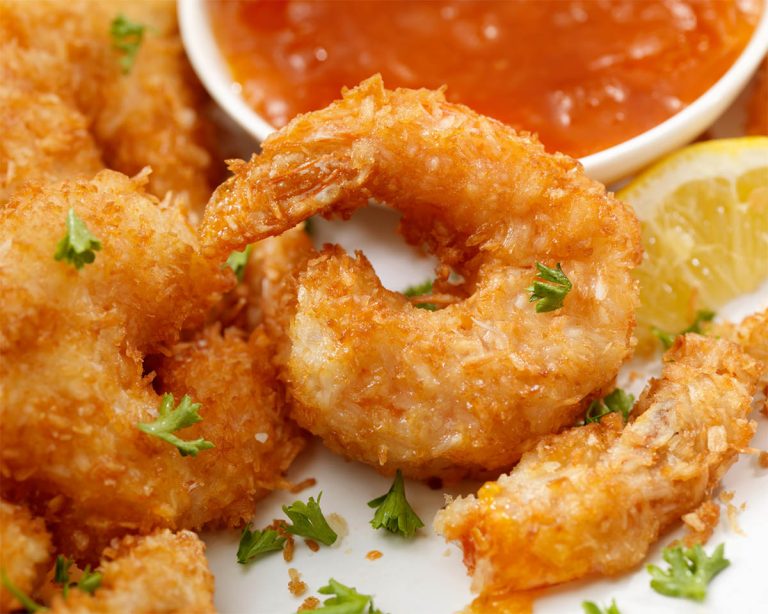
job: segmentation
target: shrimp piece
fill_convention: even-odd
[[[51,562],[51,539],[42,520],[33,518],[27,509],[0,500],[0,568],[14,585],[26,594],[32,594],[40,583],[46,568]],[[0,583],[0,612],[9,612],[21,607],[15,598]]]
[[[102,575],[101,584],[92,595],[80,590],[70,590],[66,599],[60,593],[54,598],[50,610],[51,614],[107,614],[117,612],[129,612],[135,614],[201,614],[214,613],[213,598],[214,582],[205,557],[205,546],[193,532],[183,531],[175,534],[166,530],[142,537],[126,536],[116,546],[106,548],[99,571]]]
[[[434,313],[414,308],[403,295],[384,289],[366,259],[331,246],[306,263],[276,296],[283,312],[284,338],[278,361],[292,400],[294,418],[336,451],[391,472],[398,467],[412,477],[452,476],[504,467],[515,462],[533,439],[572,423],[583,408],[585,397],[609,384],[631,349],[637,288],[629,273],[641,255],[638,221],[630,209],[605,192],[603,186],[586,178],[577,162],[563,155],[549,155],[535,139],[445,100],[441,90],[385,90],[380,77],[372,77],[323,110],[301,116],[264,142],[261,155],[232,165],[234,176],[215,191],[199,230],[204,248],[219,259],[251,242],[282,233],[315,213],[347,215],[373,198],[403,212],[401,231],[410,243],[428,246],[440,259],[438,292],[455,295],[456,303]],[[561,263],[574,288],[559,311],[538,314],[528,300],[536,262]],[[466,280],[460,287],[446,283],[451,268]]]
[[[261,335],[247,342],[233,334],[202,333],[196,344],[176,346],[182,328],[193,329],[203,323],[209,309],[235,281],[231,272],[201,258],[193,231],[171,199],[161,202],[143,192],[144,176],[132,180],[114,171],[102,171],[92,180],[23,188],[0,211],[0,296],[4,297],[0,322],[0,489],[11,501],[25,501],[50,527],[59,551],[91,563],[113,537],[165,527],[174,529],[237,524],[250,515],[253,501],[282,480],[280,474],[301,446],[294,429],[284,424],[284,403]],[[151,367],[157,369],[159,390],[200,396],[202,422],[180,432],[182,439],[204,437],[217,446],[194,457],[182,457],[174,446],[140,431],[136,425],[156,420],[161,397],[153,386]],[[71,206],[103,245],[94,262],[79,270],[53,258]],[[158,367],[143,360],[149,354],[167,355]]]
[[[747,106],[747,114],[746,133],[750,135],[768,135],[768,58],[766,58],[759,67],[755,79],[754,88]]]
[[[615,575],[637,565],[664,530],[708,499],[741,450],[748,445],[756,426],[748,418],[759,372],[758,364],[731,342],[689,334],[679,338],[666,354],[662,377],[650,383],[633,410],[631,423],[623,429],[621,416],[613,413],[602,421],[542,439],[509,474],[484,485],[477,496],[456,499],[436,515],[435,528],[448,540],[460,541],[475,591],[487,594],[545,586],[595,574]]]
[[[200,112],[206,98],[186,59],[178,32],[173,1],[111,0],[105,3],[86,0],[38,0],[31,2],[0,0],[0,32],[2,36],[4,57],[9,44],[46,61],[30,63],[22,75],[29,88],[41,94],[55,95],[86,118],[89,130],[107,167],[132,175],[146,166],[153,167],[147,190],[161,198],[171,191],[177,205],[199,212],[209,196],[216,171],[209,150],[212,143],[212,128]],[[130,72],[124,75],[110,35],[110,24],[119,14],[147,28]],[[60,172],[58,178],[75,178]],[[67,162],[66,154],[60,160]]]

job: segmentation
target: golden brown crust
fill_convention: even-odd
[[[662,378],[650,383],[633,411],[631,424],[622,429],[620,415],[612,414],[600,423],[577,428],[543,439],[509,475],[482,486],[477,498],[472,496],[454,501],[436,516],[435,526],[447,539],[461,542],[475,591],[493,593],[544,586],[595,574],[615,574],[632,568],[644,558],[650,546],[668,526],[709,498],[723,475],[751,439],[756,426],[748,420],[759,370],[756,362],[731,343],[690,334],[680,338],[666,356]]]
[[[99,571],[102,575],[101,586],[91,595],[79,590],[70,590],[66,600],[60,594],[54,598],[50,611],[55,614],[111,614],[117,612],[137,614],[214,614],[213,597],[214,583],[205,558],[205,546],[194,533],[187,531],[175,533],[165,530],[143,537],[127,536],[105,551]]]
[[[29,595],[33,594],[51,560],[51,539],[42,520],[38,518],[33,518],[27,509],[0,500],[0,567],[12,583],[20,590]],[[0,612],[10,612],[21,606],[2,585],[0,585]]]
[[[261,155],[232,165],[234,176],[215,192],[201,227],[201,241],[211,254],[221,258],[247,243],[280,234],[314,213],[346,215],[373,198],[403,212],[401,231],[410,243],[428,246],[440,259],[438,291],[456,298],[456,303],[434,313],[414,308],[401,294],[384,289],[364,255],[349,256],[336,246],[295,259],[293,274],[274,292],[284,339],[277,357],[293,403],[292,416],[334,450],[390,472],[399,467],[408,475],[453,477],[510,466],[533,439],[572,423],[589,395],[609,384],[630,351],[637,289],[629,271],[640,261],[639,225],[631,210],[584,176],[577,162],[562,155],[549,155],[535,139],[445,100],[442,92],[424,90],[386,90],[377,76],[348,91],[328,108],[299,117],[264,142]],[[536,274],[536,260],[553,267],[559,261],[574,285],[562,310],[536,314],[527,290]],[[460,287],[446,283],[451,268],[465,278]]]

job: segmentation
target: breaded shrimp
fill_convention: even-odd
[[[42,520],[34,518],[25,508],[0,500],[0,568],[15,587],[27,594],[32,594],[39,584],[45,571],[51,560],[51,539]],[[0,612],[12,611],[21,606],[2,584],[0,584]]]
[[[740,450],[747,447],[756,427],[748,418],[759,372],[758,364],[733,343],[690,334],[680,337],[665,356],[662,377],[650,383],[633,410],[631,423],[622,429],[622,416],[613,413],[599,423],[576,428],[542,439],[509,474],[484,485],[476,496],[457,499],[436,515],[435,526],[439,533],[462,544],[466,564],[473,577],[473,590],[486,594],[545,586],[595,574],[616,574],[635,567],[664,530],[709,498],[730,465],[737,459]]]
[[[157,527],[190,528],[210,524],[237,524],[250,515],[248,508],[268,485],[274,485],[300,446],[294,429],[283,424],[283,403],[260,337],[248,344],[232,334],[221,338],[213,330],[202,336],[198,346],[174,346],[183,327],[192,328],[203,321],[210,307],[235,280],[231,272],[201,258],[193,231],[170,199],[160,202],[142,191],[142,178],[133,180],[113,171],[102,171],[95,179],[21,189],[0,211],[0,296],[4,297],[0,322],[0,488],[12,501],[26,500],[34,511],[45,518],[60,552],[92,563],[110,538]],[[202,422],[179,433],[184,440],[204,437],[218,446],[193,457],[182,457],[174,446],[137,429],[137,424],[154,421],[161,401],[143,357],[157,351],[170,356],[158,367],[165,384],[179,402],[183,394],[200,395]],[[78,271],[68,263],[53,260],[70,207],[103,244],[94,261]]]
[[[111,0],[107,2],[93,2],[86,0],[38,0],[31,2],[0,0],[0,31],[3,57],[14,47],[35,55],[42,61],[30,63],[26,71],[14,70],[14,84],[23,81],[27,88],[40,94],[53,94],[82,114],[107,166],[134,175],[147,165],[153,168],[148,190],[161,198],[169,191],[174,192],[176,204],[199,210],[209,197],[214,164],[208,151],[211,128],[200,112],[205,97],[186,60],[176,26],[175,3],[171,0],[140,1],[136,0]],[[119,14],[146,28],[143,40],[129,74],[124,74],[110,34],[110,24]],[[65,151],[59,159],[66,164],[68,159]],[[3,83],[8,83],[9,75],[3,74]]]
[[[130,536],[123,538],[117,545],[106,549],[99,571],[102,575],[101,584],[92,595],[80,590],[70,590],[66,599],[61,595],[55,596],[50,610],[52,614],[110,614],[118,612],[136,614],[205,614],[215,612],[213,601],[214,582],[204,554],[205,546],[194,533],[187,531],[175,533],[165,530],[144,537]]]
[[[638,264],[641,252],[638,223],[630,209],[584,175],[578,163],[563,155],[548,155],[534,137],[518,133],[463,106],[447,103],[441,91],[384,89],[380,77],[372,77],[323,110],[301,116],[264,142],[262,154],[232,165],[235,176],[218,188],[207,208],[201,230],[203,247],[220,259],[248,243],[282,233],[314,213],[347,215],[373,198],[403,212],[401,231],[410,243],[428,246],[440,259],[438,291],[455,296],[456,303],[434,313],[414,308],[403,295],[384,289],[366,258],[330,246],[304,266],[276,299],[282,307],[286,339],[279,355],[281,373],[293,400],[293,417],[336,451],[391,472],[400,467],[409,476],[455,475],[504,467],[516,461],[532,439],[573,423],[588,395],[608,385],[630,351],[638,289],[629,272]],[[528,300],[538,260],[551,267],[559,262],[574,285],[561,310],[538,314]],[[466,280],[460,287],[446,282],[451,268]]]
[[[754,89],[749,100],[747,107],[747,121],[745,129],[747,134],[752,135],[768,135],[768,56],[759,67],[755,79]]]

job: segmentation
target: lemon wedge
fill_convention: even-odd
[[[643,263],[635,272],[640,284],[641,305],[637,314],[638,351],[647,351],[659,346],[651,332],[654,328],[675,333],[690,327],[702,310],[715,310],[738,295],[752,291],[768,276],[768,137],[747,137],[703,142],[687,147],[665,158],[641,174],[616,195],[631,204],[641,221],[645,252]]]

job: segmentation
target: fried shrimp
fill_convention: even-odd
[[[11,84],[33,93],[20,118],[41,117],[54,127],[61,125],[69,130],[62,135],[52,131],[40,146],[53,142],[59,149],[43,148],[49,159],[58,151],[57,160],[65,169],[78,154],[73,138],[83,133],[70,116],[81,114],[106,166],[133,175],[146,166],[153,167],[147,190],[161,198],[170,191],[178,205],[200,210],[210,194],[214,168],[209,149],[211,128],[199,111],[205,97],[186,60],[176,25],[175,4],[172,0],[91,2],[87,0],[38,0],[31,2],[0,0],[0,29],[4,66],[0,68],[4,86]],[[120,16],[143,28],[142,40],[130,69],[126,72],[110,32],[111,22]],[[12,139],[9,144],[19,141],[17,155],[24,160],[32,143],[41,141],[31,125],[30,140]],[[12,59],[20,53],[32,58],[22,71]],[[63,103],[61,111],[50,108],[53,96]],[[55,179],[74,178],[82,175],[59,172]],[[11,110],[2,109],[2,126],[7,123]],[[26,118],[16,130],[32,122]],[[44,103],[38,111],[40,97]]]
[[[137,614],[206,614],[215,612],[213,601],[214,582],[205,557],[205,546],[193,532],[183,531],[175,534],[165,530],[144,537],[126,536],[115,547],[106,548],[99,571],[102,576],[101,584],[92,595],[80,590],[70,590],[66,598],[61,595],[55,596],[50,611],[54,614],[108,614],[118,612]]]
[[[248,508],[264,489],[275,485],[300,446],[295,430],[283,424],[284,406],[261,338],[246,340],[212,331],[202,334],[196,345],[176,346],[181,329],[201,324],[211,306],[234,281],[231,272],[201,258],[193,231],[171,200],[159,201],[143,192],[144,177],[133,179],[105,170],[92,179],[21,189],[0,211],[0,294],[3,298],[0,339],[0,470],[2,491],[11,501],[24,501],[49,524],[59,551],[92,563],[112,537],[159,528],[194,528],[209,524],[237,524],[250,515]],[[159,367],[160,381],[180,401],[184,394],[199,395],[201,422],[179,433],[181,439],[204,437],[217,447],[184,458],[175,446],[138,429],[137,424],[156,421],[161,399],[143,360],[150,352],[168,355]],[[71,207],[101,244],[94,261],[80,269],[54,258]]]
[[[435,528],[449,540],[459,541],[464,551],[464,559],[473,577],[473,590],[486,594],[545,586],[595,574],[616,574],[638,565],[661,532],[707,499],[742,449],[747,447],[756,427],[748,418],[759,372],[758,364],[732,343],[691,334],[680,337],[666,354],[662,378],[651,381],[633,410],[630,424],[623,428],[621,415],[611,414],[599,424],[591,424],[542,439],[509,474],[484,485],[477,495],[455,500],[436,516]]]
[[[372,77],[323,110],[301,116],[264,142],[261,155],[232,165],[234,176],[215,191],[201,226],[201,240],[207,252],[223,259],[235,248],[283,232],[315,213],[347,215],[373,198],[403,212],[401,231],[409,243],[427,246],[439,259],[437,291],[455,296],[456,303],[433,313],[413,307],[403,295],[384,289],[367,260],[331,246],[309,261],[277,298],[284,307],[285,343],[279,354],[282,376],[293,400],[293,418],[335,450],[388,471],[398,467],[411,476],[452,475],[503,467],[515,462],[531,439],[573,422],[588,395],[607,386],[630,351],[637,289],[629,274],[641,257],[638,223],[630,209],[607,194],[602,186],[586,178],[577,162],[565,156],[547,154],[537,140],[445,100],[442,91],[384,89],[380,77]],[[538,314],[528,300],[538,260],[552,267],[559,262],[574,286],[561,310]],[[451,269],[465,279],[458,287],[447,282]]]
[[[37,587],[51,559],[51,539],[42,520],[33,518],[25,508],[0,500],[0,569],[14,586],[26,594],[32,594]],[[4,585],[0,583],[0,612],[8,612],[19,608],[20,604],[7,590]]]

